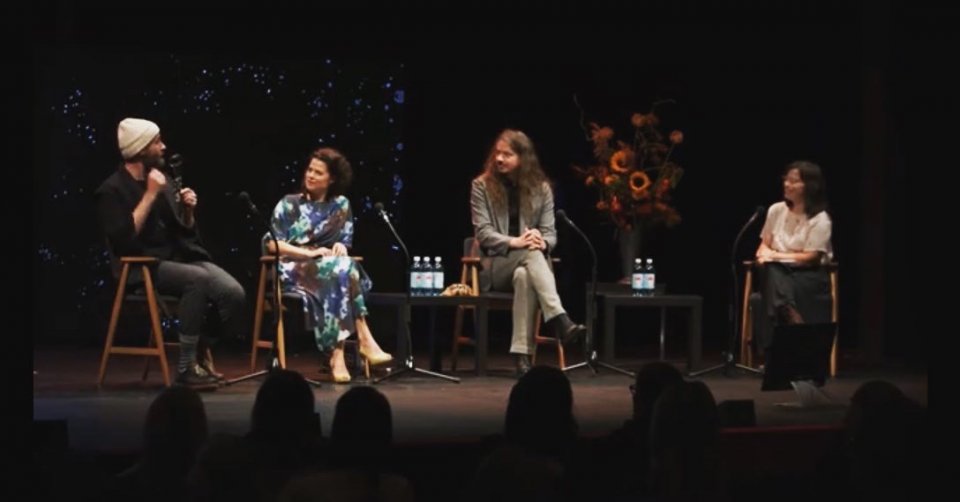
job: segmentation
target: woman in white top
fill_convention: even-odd
[[[831,231],[832,223],[827,211],[825,185],[820,167],[808,161],[797,161],[787,165],[783,178],[784,200],[770,206],[761,234],[761,242],[756,253],[757,262],[761,265],[763,307],[757,328],[757,341],[761,349],[768,347],[771,341],[773,325],[777,323],[830,322],[829,304],[822,302],[822,297],[829,294],[829,279],[827,273],[821,266],[832,259]]]

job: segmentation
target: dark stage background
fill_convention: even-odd
[[[574,175],[571,166],[589,161],[591,144],[583,138],[575,95],[588,119],[626,131],[631,113],[648,111],[654,100],[671,99],[677,103],[660,108],[664,131],[681,128],[686,138],[674,157],[687,170],[674,198],[683,223],[644,235],[643,255],[655,258],[659,280],[669,291],[704,295],[704,347],[717,351],[727,342],[730,244],[755,207],[779,201],[781,169],[793,159],[810,159],[825,169],[840,276],[841,345],[867,362],[895,359],[925,362],[924,334],[907,322],[913,311],[905,243],[917,240],[920,231],[907,225],[918,175],[907,168],[921,137],[917,128],[932,105],[922,101],[918,80],[933,56],[921,49],[938,40],[929,16],[896,3],[819,3],[774,7],[746,2],[706,8],[687,3],[575,8],[571,2],[528,10],[502,2],[456,15],[444,8],[435,22],[424,6],[373,10],[373,3],[320,10],[249,9],[227,13],[212,7],[124,14],[59,1],[32,12],[33,138],[33,343],[101,345],[111,298],[109,271],[94,216],[92,192],[117,164],[115,124],[126,115],[158,121],[169,151],[185,155],[184,180],[200,194],[200,222],[208,245],[219,261],[252,291],[261,230],[226,193],[246,190],[264,212],[297,186],[307,152],[319,143],[339,147],[353,162],[356,178],[350,194],[357,219],[356,253],[364,256],[377,291],[400,290],[403,266],[387,232],[370,208],[382,200],[393,214],[413,254],[442,255],[448,283],[458,278],[461,240],[470,233],[469,186],[496,134],[504,127],[522,128],[533,138],[547,173],[554,179],[557,203],[588,233],[601,255],[600,280],[616,280],[619,268],[613,229],[593,208],[595,198]],[[582,285],[588,278],[588,258],[576,236],[558,222],[561,292],[572,315],[583,318]],[[752,256],[760,224],[748,232],[739,256]],[[656,321],[639,315],[640,325]]]

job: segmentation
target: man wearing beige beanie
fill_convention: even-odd
[[[152,121],[135,118],[126,118],[120,122],[117,130],[119,150],[123,160],[118,170],[103,182],[96,192],[99,219],[114,256],[136,255],[157,257],[160,261],[153,271],[157,290],[161,293],[179,297],[180,349],[177,383],[193,387],[215,388],[223,382],[223,375],[212,373],[210,362],[198,357],[197,343],[211,341],[207,325],[207,314],[210,307],[216,308],[225,332],[235,336],[242,329],[245,300],[244,288],[229,274],[211,261],[211,256],[201,245],[194,215],[198,200],[195,192],[189,188],[181,188],[177,191],[162,170],[165,166],[163,154],[166,148],[160,136],[160,128]],[[131,274],[130,283],[143,280],[137,268]]]

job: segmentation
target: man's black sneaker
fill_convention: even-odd
[[[215,389],[219,386],[217,378],[209,373],[198,364],[194,364],[186,370],[179,373],[176,379],[176,384],[197,389]]]

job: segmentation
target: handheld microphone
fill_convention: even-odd
[[[180,191],[183,189],[183,182],[182,177],[179,173],[179,169],[182,165],[183,162],[181,154],[176,153],[171,155],[168,160],[164,161],[161,158],[161,163],[159,167],[166,167],[166,169],[172,179],[172,183],[175,202],[180,203],[181,199]]]
[[[179,153],[175,153],[170,156],[167,164],[174,172],[182,166],[183,162],[183,158]]]

